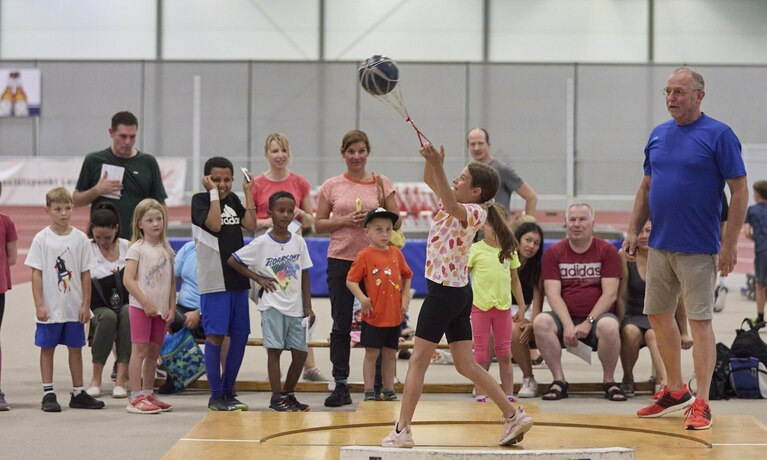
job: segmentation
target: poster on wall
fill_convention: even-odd
[[[0,89],[2,92],[0,95],[0,117],[31,117],[40,115],[41,85],[41,75],[40,70],[35,68],[21,69],[16,69],[0,68]]]

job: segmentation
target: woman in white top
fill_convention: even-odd
[[[114,343],[116,347],[116,381],[112,393],[113,398],[127,398],[125,384],[131,349],[130,326],[127,301],[127,292],[122,284],[123,270],[125,266],[125,257],[129,244],[127,240],[119,238],[119,218],[115,208],[111,203],[105,202],[96,206],[92,212],[88,232],[96,264],[91,270],[92,287],[91,292],[91,309],[94,315],[91,322],[93,372],[90,387],[86,392],[94,397],[101,395],[102,373],[107,359]]]

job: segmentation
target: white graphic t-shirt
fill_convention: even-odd
[[[88,238],[82,231],[72,227],[68,235],[59,235],[52,231],[50,227],[46,227],[35,236],[31,245],[24,264],[42,272],[42,281],[43,299],[48,315],[48,323],[79,322],[79,314],[83,304],[83,288],[80,274],[91,269],[94,263],[93,255]]]
[[[271,231],[256,238],[244,247],[232,254],[236,259],[246,265],[254,272],[261,276],[272,278],[276,280],[277,289],[273,292],[264,291],[258,305],[258,310],[263,311],[273,307],[286,316],[303,317],[302,289],[301,291],[302,272],[313,266],[305,240],[300,236],[291,233],[288,241],[280,242],[273,239]]]

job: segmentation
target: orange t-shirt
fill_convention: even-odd
[[[368,246],[359,252],[347,275],[347,280],[358,283],[363,279],[367,295],[371,300],[373,310],[371,314],[363,317],[364,322],[377,327],[391,327],[400,325],[403,318],[401,293],[404,279],[411,279],[413,275],[400,250],[390,245],[386,250],[381,250]]]

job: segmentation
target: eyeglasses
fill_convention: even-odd
[[[701,89],[694,89],[687,91],[682,90],[678,89],[671,89],[667,87],[662,89],[662,94],[665,96],[679,97],[684,96],[691,92],[696,91],[701,91]]]

